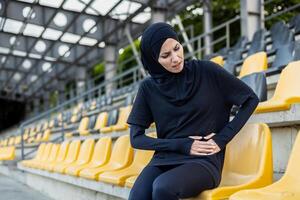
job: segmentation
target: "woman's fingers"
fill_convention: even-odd
[[[209,155],[213,154],[218,150],[218,146],[215,144],[213,140],[205,141],[201,141],[195,140],[192,145],[190,153],[193,155]]]
[[[212,138],[215,134],[216,133],[212,133],[204,137],[205,140],[208,140]]]
[[[189,138],[196,140],[200,140],[204,137],[200,136],[189,136]]]

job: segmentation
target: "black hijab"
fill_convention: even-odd
[[[168,38],[172,38],[179,42],[178,37],[172,26],[168,24],[160,22],[150,25],[143,33],[140,47],[141,51],[141,58],[143,65],[145,69],[151,76],[155,85],[161,93],[170,102],[179,105],[185,104],[195,93],[197,89],[198,78],[197,75],[195,62],[188,61],[184,61],[184,65],[182,71],[178,73],[173,73],[168,71],[158,62],[160,50],[162,45]]]

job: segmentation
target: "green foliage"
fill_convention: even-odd
[[[264,10],[265,8],[265,18],[266,18],[272,14],[275,14],[287,8],[300,3],[300,0],[291,0],[287,1],[281,0],[273,0],[272,2],[266,5],[265,4]],[[294,16],[298,14],[299,14],[300,10],[299,6],[298,8],[290,11],[266,21],[265,26],[268,29],[275,23],[281,20],[286,21],[284,22],[289,22],[290,19]]]
[[[120,54],[118,59],[117,61],[118,69],[118,73],[120,73],[129,69],[136,66],[137,64],[136,59],[129,60],[127,59],[133,58],[134,53],[131,47],[131,45],[129,45],[123,49],[125,50]],[[140,46],[139,48],[140,42],[139,40],[135,40],[134,43],[135,46],[138,52],[140,51]]]

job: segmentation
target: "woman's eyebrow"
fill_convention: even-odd
[[[162,52],[161,55],[164,54],[168,54],[172,51],[165,51],[167,52]]]

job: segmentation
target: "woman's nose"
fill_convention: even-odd
[[[179,61],[179,57],[175,54],[173,54],[172,57],[172,62],[174,63],[178,63]]]

